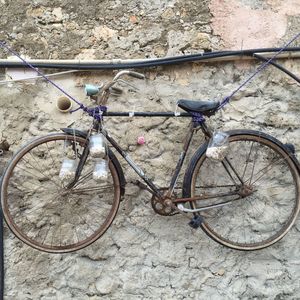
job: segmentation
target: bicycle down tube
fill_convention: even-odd
[[[109,142],[127,162],[133,169],[144,181],[148,186],[154,193],[156,195],[162,198],[162,194],[157,186],[153,183],[151,179],[149,179],[145,173],[131,158],[127,152],[123,150],[119,144],[111,137],[107,131],[102,128],[101,132]],[[194,133],[195,128],[192,121],[190,127],[190,129],[186,137],[186,140],[182,152],[180,153],[178,161],[172,177],[168,191],[168,195],[171,195],[176,185],[178,177],[180,172],[188,150]]]
[[[152,192],[162,200],[163,196],[159,188],[154,184],[152,180],[148,178],[144,171],[134,162],[127,152],[123,150],[119,144],[114,140],[106,130],[102,128],[101,132],[109,142],[118,152],[126,161],[146,184],[150,188]],[[175,187],[181,170],[192,140],[195,131],[200,128],[192,121],[189,126],[188,132],[185,138],[183,149],[180,154],[175,168],[166,194],[164,197],[171,198],[173,192]],[[191,202],[197,200],[202,200],[227,196],[234,195],[240,196],[239,195],[238,191],[227,193],[222,193],[202,195],[195,196],[191,198],[179,198],[173,199],[173,203],[186,202]],[[205,124],[202,125],[201,128],[205,136],[209,137],[211,133],[209,131]],[[234,172],[236,175],[236,171],[231,164],[229,166]],[[215,207],[208,204],[207,209]],[[228,174],[231,175],[227,167],[225,169]],[[229,204],[231,201],[225,201]]]

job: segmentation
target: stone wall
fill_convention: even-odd
[[[130,183],[137,177],[122,161],[127,181],[126,194],[114,223],[103,237],[87,248],[71,254],[53,255],[36,251],[22,243],[5,227],[5,299],[243,299],[300,299],[299,220],[284,239],[271,247],[257,252],[240,252],[225,248],[212,241],[200,230],[192,230],[183,216],[163,217],[155,214],[151,208],[150,195]],[[0,0],[0,8],[2,12],[0,38],[8,41],[17,51],[32,58],[70,59],[135,58],[156,57],[213,50],[268,47],[279,46],[297,33],[300,18],[299,1],[262,0],[160,1],[63,1],[16,1]],[[141,70],[147,77],[146,81],[129,80],[140,88],[140,92],[127,91],[120,97],[112,97],[108,108],[113,111],[174,111],[177,99],[221,99],[239,86],[258,66],[253,62],[236,61],[205,64],[193,63],[170,67]],[[300,154],[299,85],[275,69],[270,67],[238,93],[225,111],[214,116],[208,123],[214,128],[254,128],[268,132],[284,142],[292,142]],[[3,165],[14,151],[34,137],[56,131],[68,125],[88,129],[90,119],[78,112],[71,115],[58,113],[54,104],[60,93],[49,84],[40,80],[33,84],[0,85],[0,146],[6,150],[0,166],[0,174],[3,170]],[[188,125],[188,119],[159,119],[119,118],[106,120],[107,127],[139,165],[147,166],[147,174],[163,187],[170,178],[172,164],[181,150],[179,146]],[[113,72],[82,72],[71,75],[56,77],[55,82],[86,104],[90,103],[83,90],[83,83],[98,83],[110,79]],[[281,62],[296,74],[300,74],[299,60],[288,60]],[[136,146],[136,137],[143,134],[147,140],[145,146]],[[202,139],[199,132],[192,146],[192,153],[199,145]],[[8,54],[0,51],[2,59]]]

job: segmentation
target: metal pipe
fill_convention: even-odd
[[[4,84],[18,82],[28,80],[33,80],[43,78],[42,76],[32,76],[32,77],[17,79],[8,80],[4,80],[0,81],[0,84]],[[79,70],[67,70],[69,71],[56,72],[58,73],[45,74],[46,77],[54,77],[63,75],[78,72],[80,72]]]
[[[271,57],[273,52],[278,52],[281,48],[264,48],[260,49],[254,49],[235,51],[222,51],[201,53],[195,54],[161,58],[153,59],[134,59],[124,60],[120,59],[102,60],[56,60],[32,59],[26,60],[35,67],[42,68],[70,69],[85,70],[117,69],[139,68],[152,67],[163,65],[172,65],[185,62],[194,62],[198,61],[205,62],[218,61],[216,62],[237,60],[237,56],[241,60],[251,60],[255,59],[254,54],[262,55],[266,58]],[[300,47],[291,47],[284,50],[284,53],[280,54],[277,58],[284,59],[288,58],[292,59],[300,58]],[[0,68],[8,68],[23,67],[25,63],[15,60],[17,59],[0,59]]]
[[[59,111],[63,113],[67,113],[67,112],[71,111],[72,107],[72,103],[73,103],[69,98],[65,96],[63,96],[59,97],[56,101],[56,106]]]
[[[299,83],[300,83],[300,78],[298,77],[294,74],[282,66],[273,61],[274,62],[270,62],[270,64],[274,66],[280,70],[285,73]],[[253,55],[253,56],[260,60],[265,61],[269,60],[263,56],[256,54]]]

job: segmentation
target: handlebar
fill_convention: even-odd
[[[142,74],[134,71],[124,70],[117,73],[117,74],[112,81],[112,82],[116,82],[118,79],[124,75],[128,75],[139,79],[143,79],[146,77]]]
[[[146,77],[142,74],[134,71],[125,70],[119,71],[116,75],[113,79],[113,80],[107,83],[101,88],[101,92],[98,98],[97,99],[97,103],[100,104],[104,105],[106,104],[112,88],[118,81],[122,76],[127,75],[131,76],[132,77],[140,79],[144,79]]]
[[[129,72],[131,73],[127,74],[138,79],[145,79],[145,75],[137,72],[131,71]]]

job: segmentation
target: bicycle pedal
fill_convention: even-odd
[[[195,215],[188,224],[190,226],[195,229],[199,228],[201,225],[203,221],[203,218],[199,215]]]

